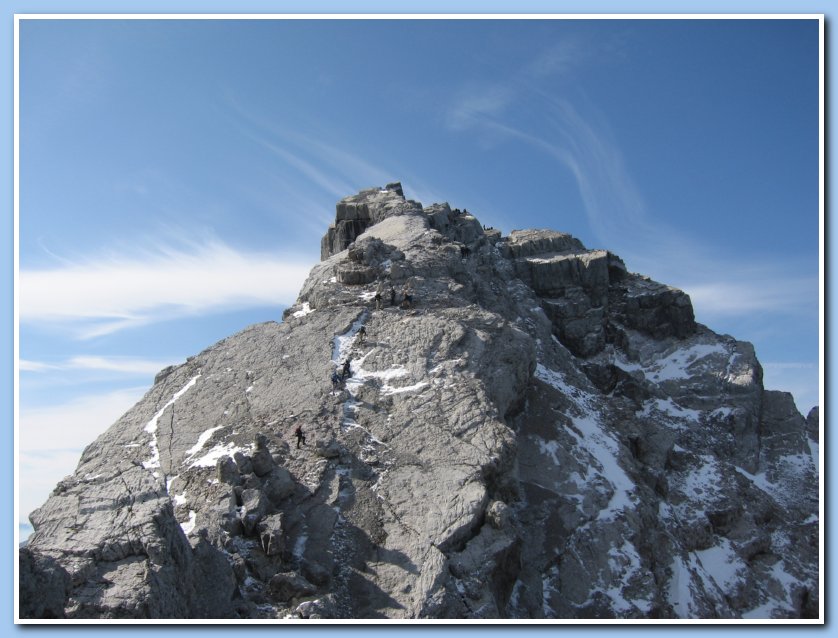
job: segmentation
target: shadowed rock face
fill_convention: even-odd
[[[724,618],[818,616],[818,412],[802,417],[787,394],[763,391],[761,369],[751,346],[696,324],[687,294],[628,271],[619,257],[552,230],[486,232],[474,216],[440,203],[426,208],[404,199],[399,183],[343,199],[321,245],[322,255],[283,321],[252,326],[159,375],[144,398],[84,451],[78,468],[31,517],[36,531],[20,555],[20,615],[32,618]],[[347,370],[343,380],[331,381],[335,370]]]

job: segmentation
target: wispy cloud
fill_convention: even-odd
[[[592,50],[581,37],[574,37],[566,36],[542,50],[531,60],[527,63],[523,71],[524,75],[531,78],[540,78],[557,75],[566,75],[588,62],[591,56]]]
[[[515,98],[515,92],[514,87],[500,84],[482,85],[476,85],[472,84],[461,90],[448,106],[445,115],[446,125],[453,130],[462,130],[500,117],[503,113],[513,102]]]
[[[19,367],[22,372],[31,372],[36,373],[60,371],[102,371],[113,372],[125,375],[147,375],[156,373],[174,362],[170,361],[157,361],[131,357],[109,356],[105,357],[100,356],[79,355],[58,363],[49,363],[27,360],[23,359],[19,360]]]
[[[293,302],[312,265],[293,256],[285,257],[263,253],[241,253],[216,239],[182,248],[159,247],[124,255],[113,254],[95,257],[49,269],[21,270],[19,284],[21,322],[63,326],[82,339],[95,337],[134,327],[186,316],[268,305],[287,305]]]
[[[514,78],[503,78],[481,87],[471,87],[469,95],[455,96],[448,105],[446,123],[452,131],[472,131],[478,134],[478,143],[485,143],[487,134],[494,140],[523,143],[541,152],[575,180],[589,225],[599,246],[614,250],[623,257],[630,270],[639,271],[685,289],[691,296],[698,315],[703,317],[744,315],[756,312],[774,312],[788,314],[811,312],[812,300],[817,298],[817,279],[800,275],[805,269],[792,266],[786,260],[782,269],[769,260],[720,254],[715,247],[704,245],[663,220],[652,216],[602,113],[582,97],[584,112],[563,91],[557,95],[545,93],[538,80],[543,77],[570,73],[589,56],[584,42],[576,40],[561,43],[544,51],[523,67]]]
[[[143,396],[145,388],[126,388],[117,391],[80,397],[65,403],[44,407],[21,409],[19,420],[19,462],[20,480],[18,486],[20,522],[25,522],[30,511],[42,505],[58,481],[72,472],[77,464],[84,445],[92,441],[103,432]]]
[[[294,202],[312,201],[312,191],[328,194],[335,201],[365,188],[380,186],[401,180],[407,197],[418,201],[425,205],[446,200],[434,187],[417,174],[415,166],[405,167],[398,162],[389,159],[380,150],[374,155],[366,155],[357,149],[355,143],[343,139],[339,133],[327,138],[322,131],[322,126],[294,126],[262,116],[233,97],[228,95],[228,104],[235,116],[235,122],[244,136],[266,150],[293,174],[302,178],[297,180],[276,176],[276,181],[281,183],[284,198]],[[459,116],[451,115],[453,119],[469,119],[468,111],[491,113],[501,110],[506,99],[502,95],[472,96],[465,90]],[[323,220],[317,215],[318,233],[334,218]],[[318,133],[304,132],[311,129]]]
[[[706,278],[698,278],[683,271],[674,275],[681,279],[680,285],[689,293],[695,307],[706,316],[714,317],[748,315],[755,313],[768,312],[789,315],[794,315],[811,312],[816,305],[818,282],[816,278],[785,276],[781,274],[761,276],[753,273],[747,274],[737,281],[719,279],[714,281]]]
[[[302,175],[337,199],[341,198],[353,191],[352,187],[344,181],[342,177],[333,172],[326,172],[304,157],[265,139],[250,135],[250,138],[268,150]]]
[[[322,136],[305,133],[306,128],[321,131],[323,126],[304,126],[281,123],[261,115],[232,96],[228,96],[227,102],[233,114],[234,123],[246,137],[267,150],[285,165],[305,179],[296,186],[306,192],[313,186],[336,198],[341,198],[365,187],[381,186],[400,177],[356,152],[347,149],[336,143],[323,141]]]

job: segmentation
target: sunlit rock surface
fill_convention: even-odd
[[[818,411],[804,419],[785,393],[765,391],[753,347],[696,324],[687,294],[629,271],[620,258],[604,250],[589,250],[569,235],[547,230],[514,231],[506,238],[465,211],[405,200],[399,183],[344,198],[321,245],[322,257],[281,322],[251,326],[159,375],[145,397],[85,451],[77,469],[31,517],[35,532],[20,556],[20,615],[31,618],[619,618],[797,618],[818,616]],[[346,369],[346,377],[333,383],[332,372]]]

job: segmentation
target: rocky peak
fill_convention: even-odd
[[[509,236],[483,226],[473,214],[442,203],[424,207],[406,199],[398,183],[344,197],[322,242],[322,255],[282,322],[253,325],[159,375],[145,397],[85,451],[77,469],[31,517],[35,531],[21,557],[21,616],[87,618],[697,618],[810,617],[819,613],[817,412],[803,420],[787,394],[763,390],[760,365],[751,346],[696,324],[687,294],[629,271],[619,257],[605,250],[590,250],[570,235],[548,230],[513,231]]]

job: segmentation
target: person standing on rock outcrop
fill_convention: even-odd
[[[301,425],[297,425],[296,430],[295,428],[294,434],[297,439],[297,444],[296,446],[299,450],[301,443],[305,446],[306,439],[303,433]]]
[[[407,309],[412,308],[412,304],[413,298],[412,291],[408,283],[404,287],[402,291],[403,297],[402,308]]]
[[[390,295],[390,305],[391,307],[395,307],[396,303],[396,293],[395,289],[391,284],[389,293]]]
[[[363,344],[365,340],[366,335],[366,331],[365,326],[361,326],[358,331],[358,340],[359,344]],[[379,299],[376,303],[380,302],[380,296],[379,294]]]
[[[382,307],[382,294],[380,290],[377,290],[374,298],[375,300],[375,306],[376,310],[380,310]]]
[[[351,372],[351,357],[346,359],[343,365],[342,372],[342,377],[344,380],[350,376]]]
[[[334,391],[338,389],[341,379],[340,375],[338,374],[337,370],[333,370],[331,377],[332,386]]]

